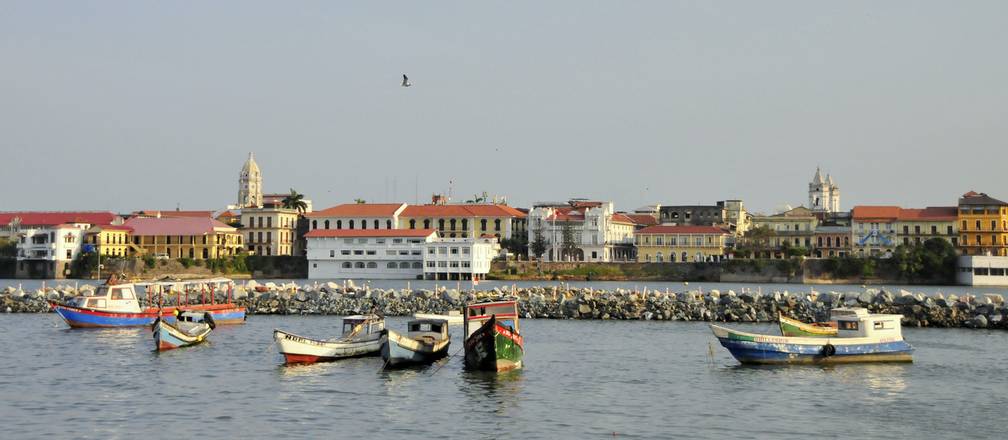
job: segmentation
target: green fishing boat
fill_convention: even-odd
[[[513,301],[500,301],[467,305],[464,310],[465,364],[468,369],[494,371],[499,372],[523,368],[524,343],[520,330],[517,303]]]

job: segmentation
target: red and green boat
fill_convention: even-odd
[[[524,343],[520,330],[517,303],[513,301],[497,301],[472,304],[464,308],[465,364],[469,369],[499,372],[523,368]]]

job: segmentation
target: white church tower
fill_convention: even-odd
[[[262,176],[259,168],[254,159],[254,154],[250,152],[247,160],[243,166],[240,175],[239,185],[238,204],[238,208],[253,207],[262,207],[263,203],[262,182]]]
[[[809,184],[809,207],[812,212],[833,213],[839,212],[839,201],[840,193],[839,188],[834,182],[832,178],[828,173],[824,180],[819,167],[818,166],[812,180]]]

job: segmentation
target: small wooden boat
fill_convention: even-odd
[[[217,326],[209,312],[188,311],[180,312],[175,309],[176,320],[173,324],[159,318],[155,319],[152,329],[155,347],[159,351],[163,351],[197,344],[203,342],[207,335]]]
[[[345,317],[343,321],[343,334],[339,338],[327,340],[319,340],[297,335],[277,329],[274,330],[274,338],[279,348],[280,353],[284,355],[286,364],[310,363],[332,361],[344,358],[379,355],[384,337],[385,323],[384,318],[374,315],[356,315]]]
[[[450,344],[450,338],[448,332],[448,321],[440,319],[420,319],[407,322],[408,332],[404,335],[391,330],[387,330],[387,337],[381,348],[381,354],[387,368],[393,368],[403,366],[429,364],[446,355]]]
[[[824,322],[820,323],[806,323],[793,319],[787,317],[779,313],[779,325],[783,336],[829,337],[837,335],[837,325],[835,321]]]
[[[832,310],[831,318],[837,322],[838,329],[836,337],[794,337],[757,334],[738,331],[711,324],[711,329],[721,344],[742,364],[827,364],[865,362],[912,362],[913,347],[902,339],[901,328],[902,315],[870,314],[863,308],[840,308]]]
[[[472,304],[464,308],[464,336],[465,366],[470,369],[494,371],[505,371],[523,368],[524,342],[520,332],[516,301],[500,301]]]
[[[414,319],[436,319],[445,320],[450,325],[463,325],[463,317],[459,310],[453,310],[448,312],[448,314],[419,313],[414,313]]]

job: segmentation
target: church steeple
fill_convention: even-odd
[[[262,188],[262,177],[259,166],[255,161],[253,152],[250,152],[247,160],[244,164],[240,173],[239,182],[238,207],[261,207],[263,203]]]
[[[839,212],[839,188],[835,183],[831,175],[827,173],[825,180],[819,166],[808,186],[809,206],[812,211],[817,212],[832,213]]]

